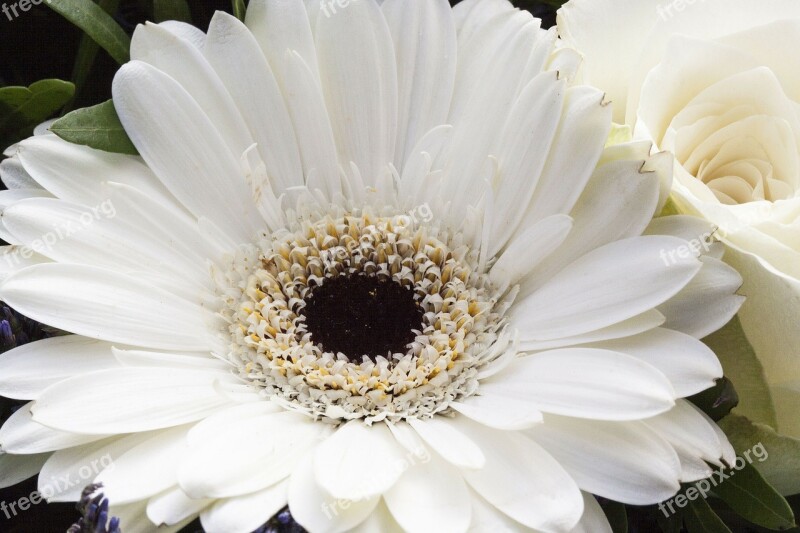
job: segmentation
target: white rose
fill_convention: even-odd
[[[571,0],[559,13],[559,31],[564,39],[583,53],[582,81],[603,88],[613,102],[615,121],[629,125],[637,138],[651,139],[658,150],[672,151],[677,156],[672,198],[679,210],[704,217],[720,228],[718,234],[728,247],[725,259],[741,272],[746,282],[740,292],[748,298],[740,313],[743,328],[762,365],[776,411],[774,423],[782,434],[800,438],[800,211],[800,0]]]

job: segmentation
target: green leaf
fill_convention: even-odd
[[[772,398],[765,378],[764,371],[752,347],[745,336],[738,317],[734,317],[726,326],[702,340],[717,354],[721,362],[725,376],[733,382],[739,395],[740,401],[736,408],[735,413],[756,421],[767,424],[774,428],[777,427],[776,416]]]
[[[154,0],[154,18],[157,22],[161,22],[169,20],[174,20],[191,23],[191,12],[188,4],[186,0]]]
[[[714,493],[729,505],[740,516],[753,523],[770,529],[781,530],[790,528],[795,526],[793,513],[788,503],[761,475],[744,457],[740,463],[744,465],[740,469],[734,468],[729,471],[729,478],[725,479],[714,488]]]
[[[687,398],[691,402],[711,418],[715,421],[719,421],[730,413],[730,412],[739,402],[739,398],[736,390],[730,380],[725,377],[717,379],[714,386],[701,392]]]
[[[120,64],[127,62],[129,58],[130,38],[114,20],[111,16],[91,0],[50,0],[47,4],[50,8],[57,12],[82,30],[111,55]]]
[[[703,497],[689,501],[687,506],[683,513],[685,526],[689,533],[731,533],[730,529],[723,522],[710,507],[708,503]]]
[[[0,142],[5,146],[30,135],[35,126],[56,114],[74,95],[75,88],[72,83],[56,79],[47,79],[35,82],[28,87],[13,86],[0,88]]]
[[[765,424],[755,423],[742,416],[732,414],[718,423],[740,456],[761,443],[767,456],[757,457],[753,464],[770,484],[781,494],[791,494],[800,493],[800,440],[778,434],[770,427]]]
[[[54,123],[50,129],[54,133],[66,141],[109,152],[136,155],[138,152],[124,130],[111,100],[98,105],[74,111]]]
[[[244,22],[246,13],[246,8],[244,0],[232,0],[232,4],[233,12],[234,16],[240,20]]]
[[[74,108],[77,98],[81,92],[88,78],[100,47],[88,34],[83,32],[73,68],[71,79],[76,87],[76,98],[67,106],[66,111],[70,111]],[[111,15],[116,12],[119,6],[120,0],[96,0],[99,7]]]

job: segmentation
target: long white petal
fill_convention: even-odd
[[[429,462],[412,466],[406,471],[398,481],[384,496],[385,502],[395,519],[405,531],[412,533],[424,533],[430,531],[459,533],[467,530],[470,523],[471,513],[470,495],[466,483],[458,470],[438,457],[432,457]]]
[[[520,330],[522,340],[546,340],[579,334],[609,326],[642,313],[659,305],[683,289],[703,266],[694,256],[688,255],[671,264],[663,258],[675,249],[685,245],[685,241],[672,237],[646,236],[617,241],[592,251],[572,263],[550,279],[547,283],[516,305],[514,323]]]
[[[680,487],[679,479],[681,470],[678,456],[671,446],[655,432],[640,422],[613,422],[582,420],[563,417],[547,416],[544,423],[528,431],[529,435],[549,452],[572,476],[583,490],[617,501],[634,505],[645,505],[659,502],[672,496]]]
[[[338,428],[334,434],[317,447],[314,453],[314,471],[318,484],[334,497],[355,500],[365,499],[381,494],[393,486],[402,473],[402,469],[396,466],[405,462],[405,456],[403,449],[396,441],[388,428],[383,424],[367,426],[360,420],[354,420]]]
[[[201,419],[230,402],[217,391],[214,384],[223,381],[233,381],[232,377],[224,372],[163,368],[146,368],[140,367],[98,371],[64,380],[46,389],[35,402],[32,409],[34,420],[52,428],[89,434],[105,434],[126,433],[171,427]]]
[[[256,209],[252,194],[247,186],[238,160],[226,146],[221,134],[191,95],[176,81],[150,65],[139,61],[132,61],[121,68],[115,77],[112,89],[116,109],[126,130],[142,156],[170,192],[196,216],[209,218],[238,242],[248,242],[261,230],[260,216]]]
[[[131,276],[95,267],[52,263],[32,266],[9,276],[0,287],[0,294],[3,300],[20,312],[37,321],[84,336],[119,343],[168,350],[207,350],[206,326],[213,317],[197,303],[190,302]]]
[[[481,382],[481,390],[493,395],[518,397],[545,412],[605,420],[635,420],[667,412],[674,404],[675,392],[667,378],[653,366],[631,356],[611,351],[587,348],[568,348],[538,353],[518,359],[499,373]]]
[[[583,502],[579,489],[571,477],[555,459],[536,443],[517,432],[499,432],[478,426],[469,434],[485,451],[487,460],[485,468],[477,470],[464,470],[463,475],[475,491],[505,514],[524,525],[538,530],[551,531],[567,531],[577,523],[583,513]]]

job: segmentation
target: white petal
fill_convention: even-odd
[[[233,417],[228,425],[223,425],[221,418],[211,421],[208,428],[202,422],[190,435],[190,448],[182,461],[179,476],[181,488],[191,497],[200,498],[214,497],[219,498],[238,496],[261,490],[287,478],[325,432],[324,425],[290,412],[281,412],[274,414],[255,414],[251,416]],[[219,428],[212,436],[209,429]]]
[[[30,455],[13,455],[0,452],[0,489],[10,487],[19,483],[36,475],[50,456],[49,453]]]
[[[200,519],[206,533],[228,533],[237,532],[248,533],[257,529],[268,521],[286,505],[288,498],[288,479],[255,493],[228,499],[220,500],[201,513]]]
[[[583,490],[617,501],[634,505],[644,505],[659,502],[672,496],[680,487],[680,463],[677,455],[671,446],[653,431],[640,422],[613,422],[582,420],[563,417],[547,416],[544,423],[528,431],[529,435],[547,450],[572,476]]]
[[[494,376],[481,382],[481,391],[496,395],[521,398],[545,412],[605,420],[636,420],[665,412],[674,406],[674,390],[665,376],[654,367],[632,356],[604,350],[584,348],[567,348],[539,353],[517,359],[505,369]]]
[[[499,147],[499,137],[521,84],[526,84],[527,80],[522,80],[523,72],[539,30],[537,22],[527,12],[514,11],[500,15],[484,27],[470,45],[459,49],[459,63],[454,94],[448,122],[454,126],[453,142],[446,158],[448,162],[444,184],[446,193],[456,209],[462,209],[469,205],[475,205],[482,195],[487,174],[486,170],[488,157],[496,152]]]
[[[66,378],[98,370],[113,368],[120,365],[112,358],[111,344],[75,335],[49,338],[19,346],[0,355],[0,394],[9,398],[22,399],[35,399],[48,387]]]
[[[716,227],[710,222],[702,218],[688,215],[672,215],[654,218],[647,227],[644,234],[649,235],[670,235],[679,237],[690,243],[694,242],[704,256],[708,256],[718,259],[722,258],[724,251],[724,244],[715,240]]]
[[[583,491],[584,509],[583,516],[571,533],[614,533],[603,510],[593,495]]]
[[[114,458],[119,457],[127,451],[155,436],[158,432],[148,432],[119,437],[110,438],[76,447],[57,451],[53,453],[43,467],[38,480],[38,490],[46,500],[53,502],[78,501],[84,487],[93,481],[98,474],[108,467],[113,467]]]
[[[663,327],[680,331],[697,338],[703,338],[722,327],[732,319],[745,301],[745,297],[735,293],[742,287],[743,281],[741,275],[735,270],[720,260],[712,257],[701,257],[702,267],[698,274],[678,294],[657,308],[667,319]]]
[[[383,499],[380,502],[366,519],[358,526],[350,531],[350,533],[402,533],[404,531],[394,518],[387,507]]]
[[[490,278],[500,292],[509,286],[517,283],[524,278],[541,262],[560,247],[569,234],[573,227],[573,219],[565,215],[555,215],[544,219],[527,228],[511,240],[508,246],[493,266],[490,272]]]
[[[66,142],[55,136],[31,137],[21,144],[19,152],[20,159],[27,171],[46,189],[58,198],[87,206],[96,206],[107,200],[97,185],[112,178],[117,182],[129,185],[155,198],[170,198],[167,192],[144,162],[138,157],[109,153]]]
[[[103,470],[94,480],[103,484],[104,495],[117,504],[125,504],[149,498],[177,484],[177,467],[186,449],[186,433],[190,427],[184,426],[157,432],[147,439],[114,458],[113,465]]]
[[[416,144],[430,129],[446,122],[455,79],[457,52],[456,32],[449,4],[444,0],[386,0],[381,6],[393,39],[397,65],[398,99],[398,133],[395,151],[395,164],[400,170]]]
[[[519,430],[529,428],[542,422],[542,412],[522,402],[500,396],[487,395],[471,396],[459,402],[452,403],[450,407],[477,422],[492,428],[504,430]]]
[[[198,217],[207,217],[239,242],[248,242],[260,229],[260,217],[237,160],[227,147],[220,133],[190,94],[173,79],[148,64],[138,61],[132,61],[121,68],[116,75],[112,86],[115,106],[126,131],[142,156],[172,194]]]
[[[469,469],[481,469],[485,464],[485,457],[480,448],[467,436],[459,429],[461,425],[458,419],[449,419],[439,416],[424,420],[411,419],[407,421],[430,447],[449,462],[459,467]]]
[[[317,70],[318,63],[309,15],[304,2],[293,0],[253,0],[248,3],[245,22],[258,41],[263,53],[269,61],[279,80],[282,76],[284,54],[285,50],[294,50],[313,70],[313,77],[317,82],[319,78]]]
[[[682,333],[662,328],[657,328],[640,334],[620,339],[590,344],[586,346],[620,352],[631,355],[656,367],[670,380],[678,397],[684,397],[692,395],[712,387],[716,379],[722,378],[722,366],[714,353],[704,344],[694,338]]]
[[[614,339],[621,339],[645,332],[663,325],[666,319],[662,314],[655,309],[651,309],[639,315],[605,328],[579,335],[546,341],[529,341],[520,343],[520,349],[524,351],[537,351],[596,342]]]
[[[255,38],[238,19],[219,10],[214,16],[209,27],[204,53],[234,99],[251,131],[269,175],[274,181],[276,196],[291,186],[300,186],[304,184],[301,160],[290,115],[274,75]]]
[[[95,372],[64,380],[46,389],[39,397],[32,408],[34,420],[47,426],[68,431],[91,434],[136,432],[175,426],[203,418],[216,409],[229,403],[229,400],[219,394],[214,385],[220,381],[233,381],[232,377],[223,372],[165,368],[122,368]]]
[[[610,130],[610,106],[603,103],[603,95],[593,88],[584,86],[578,86],[567,90],[562,120],[557,133],[534,196],[529,208],[537,220],[560,212],[566,214],[570,212],[592,174],[603,150],[603,146]],[[582,147],[576,154],[575,146]]]
[[[76,433],[59,431],[44,426],[32,420],[30,409],[32,404],[28,403],[20,408],[7,419],[0,430],[0,447],[5,453],[22,454],[33,454],[49,452],[80,445],[104,438],[108,435],[83,435]]]
[[[530,533],[534,533],[533,529],[524,526],[518,522],[512,519],[473,491],[471,489],[472,509],[472,521],[470,526],[469,533],[482,533],[489,531],[496,533],[518,533],[523,532]]]
[[[7,158],[0,162],[0,178],[7,189],[11,190],[24,189],[36,189],[41,187],[30,175],[24,168],[18,156],[14,155],[15,156]]]
[[[629,85],[640,51],[630,43],[644,43],[648,32],[657,19],[655,1],[626,0],[622,2],[597,2],[589,1],[573,2],[558,12],[558,31],[568,45],[581,51],[585,58],[585,81],[609,92],[609,99],[614,102],[614,120],[618,123],[624,123],[627,93]],[[630,23],[614,32],[603,31],[602,28],[614,27],[615,17],[620,13],[625,13]]]
[[[367,426],[360,420],[354,420],[338,428],[334,434],[317,447],[314,453],[314,472],[317,481],[322,488],[336,498],[355,500],[366,499],[383,493],[393,485],[401,475],[405,459],[404,451],[384,423]]]
[[[352,500],[334,498],[321,487],[317,483],[311,454],[299,462],[290,479],[289,492],[289,506],[294,519],[307,530],[322,533],[338,533],[350,530],[363,522],[373,511],[381,500],[380,495]]]
[[[577,523],[582,514],[583,504],[580,492],[576,484],[556,460],[536,443],[517,432],[498,432],[476,426],[470,434],[486,453],[487,464],[483,469],[463,471],[463,475],[475,491],[505,514],[524,525],[538,530],[551,531],[567,531]]]
[[[148,499],[146,512],[150,521],[157,525],[174,525],[194,516],[214,502],[208,499],[191,499],[179,488],[175,487],[167,490],[160,494]]]
[[[172,248],[187,261],[194,261],[201,265],[205,265],[210,261],[218,261],[221,256],[229,252],[231,248],[218,246],[216,239],[210,238],[204,231],[201,223],[177,205],[159,201],[130,186],[114,182],[103,183],[104,194],[113,204],[116,215],[130,224],[134,224],[142,231],[147,233],[153,241]]]
[[[285,66],[286,99],[293,122],[303,161],[304,172],[307,177],[314,175],[319,182],[326,184],[326,190],[331,197],[341,190],[337,149],[330,117],[326,108],[322,90],[314,76],[314,72],[297,52],[286,51],[281,64]]]
[[[15,236],[6,226],[5,213],[9,207],[24,200],[35,198],[52,198],[52,196],[48,191],[38,188],[36,189],[17,189],[0,191],[0,238],[10,244],[19,245],[28,244],[21,239]],[[21,247],[20,254],[27,249],[26,260],[34,250],[29,246]],[[6,263],[6,268],[17,266],[12,263]],[[7,261],[15,259],[11,257],[5,257]]]
[[[232,369],[230,364],[206,353],[149,352],[137,350],[122,350],[112,347],[112,352],[116,360],[120,365],[130,367],[164,367],[189,369],[206,370],[214,369],[223,371]]]
[[[663,414],[644,421],[646,425],[655,431],[672,445],[679,454],[695,457],[722,466],[723,450],[722,442],[714,429],[715,424],[702,415],[700,411],[686,400],[679,400],[673,409]]]
[[[639,236],[652,218],[658,201],[658,178],[656,173],[641,173],[643,161],[613,161],[602,166],[595,171],[571,213],[574,223],[570,234],[559,248],[541,264],[531,268],[525,281],[522,285],[522,297],[541,286],[568,265],[590,251],[614,241]],[[603,220],[603,224],[598,224],[597,220]]]
[[[173,247],[158,241],[137,227],[138,221],[130,223],[118,218],[111,202],[104,204],[112,209],[97,210],[53,198],[38,198],[18,202],[3,211],[3,221],[7,229],[21,241],[27,243],[39,253],[61,263],[86,264],[110,269],[120,272],[161,272],[191,281],[201,288],[210,283],[207,268],[204,262],[195,262],[181,254]]]
[[[322,86],[337,143],[339,158],[345,164],[356,163],[367,184],[374,184],[383,167],[393,160],[397,127],[397,79],[396,62],[389,29],[379,7],[374,1],[352,2],[333,16],[322,16],[317,19],[315,38]]]
[[[428,463],[414,465],[406,471],[398,481],[384,496],[385,502],[395,519],[405,531],[424,533],[430,531],[459,533],[466,531],[470,523],[471,513],[470,495],[467,486],[458,470],[438,457],[432,457]]]
[[[452,135],[452,126],[442,125],[434,128],[427,132],[411,150],[403,168],[399,185],[399,198],[409,207],[416,207],[425,203],[434,190],[433,185],[434,179],[441,176],[441,169],[433,169],[433,163],[442,151]]]
[[[51,262],[48,258],[39,254],[34,252],[30,247],[21,245],[11,245],[7,246],[0,246],[0,283],[10,275],[18,271],[33,265]],[[7,241],[14,238],[10,234],[6,235],[1,234],[5,232],[3,228],[0,232],[0,237]]]
[[[207,348],[206,323],[211,320],[210,313],[199,305],[180,298],[130,276],[94,267],[64,264],[42,264],[30,267],[9,276],[0,287],[1,298],[16,310],[37,321],[74,333],[111,342],[169,350],[203,350]]]
[[[131,59],[149,64],[170,77],[182,87],[200,107],[218,132],[233,156],[238,157],[253,143],[253,139],[231,95],[215,72],[205,59],[199,49],[190,42],[175,35],[162,26],[150,22],[137,26],[132,38],[130,49]],[[234,47],[235,43],[231,42],[229,46]],[[207,42],[214,38],[208,37]]]
[[[566,93],[566,84],[551,73],[542,73],[527,84],[508,116],[508,120],[500,133],[498,158],[502,177],[495,194],[495,204],[498,215],[493,223],[489,254],[493,256],[502,249],[524,219],[538,184],[562,116],[562,107]]]
[[[522,340],[546,340],[583,333],[605,327],[640,314],[662,303],[680,291],[703,266],[694,256],[679,259],[673,264],[667,264],[662,256],[685,244],[682,240],[672,237],[647,236],[616,241],[588,253],[562,270],[535,292],[516,305],[514,323],[520,330]]]

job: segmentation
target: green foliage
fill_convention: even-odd
[[[114,108],[113,102],[109,100],[105,103],[71,112],[54,123],[51,127],[51,131],[66,141],[109,152],[134,155],[138,152],[127,135]]]
[[[191,12],[188,4],[186,0],[153,0],[153,11],[155,22],[161,22],[169,20],[174,20],[191,23]]]
[[[35,126],[56,114],[74,95],[75,87],[72,83],[56,79],[47,79],[35,82],[28,87],[13,86],[0,88],[0,147],[4,148],[31,134]]]
[[[793,512],[786,500],[768,483],[750,463],[743,459],[743,466],[739,469],[735,468],[729,473],[730,477],[713,489],[715,493],[742,517],[755,524],[774,530],[784,530],[795,526]]]
[[[82,30],[100,46],[104,49],[120,64],[127,62],[129,58],[130,38],[106,11],[101,7],[90,0],[52,0],[46,4]]]
[[[689,533],[731,533],[731,531],[710,507],[707,501],[703,498],[697,498],[689,502],[683,514],[684,522],[686,528]]]
[[[233,13],[239,20],[244,21],[246,13],[246,8],[244,0],[232,0],[232,5]]]

